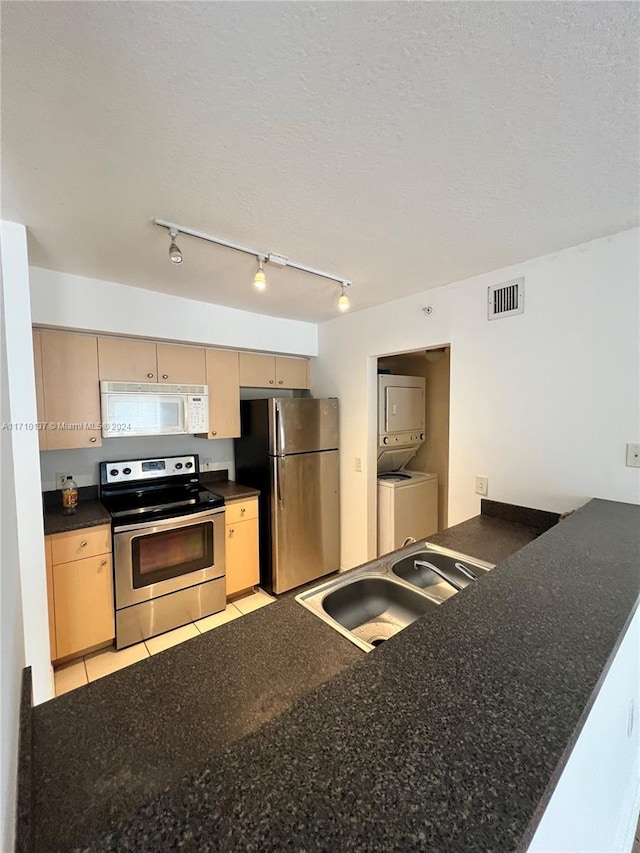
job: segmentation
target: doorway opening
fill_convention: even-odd
[[[448,528],[450,384],[450,344],[445,344],[427,349],[379,357],[377,361],[377,377],[386,375],[424,378],[424,439],[410,446],[406,455],[394,447],[393,452],[386,452],[381,440],[377,440],[377,529],[378,555],[401,547],[408,538],[418,540]],[[380,407],[378,413],[378,427],[380,428]],[[411,477],[402,476],[406,470]],[[398,477],[394,477],[394,471],[399,471]]]

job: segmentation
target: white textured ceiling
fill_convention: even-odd
[[[638,223],[639,7],[635,2],[438,3],[434,2],[309,3],[305,2],[2,2],[2,216],[28,225],[32,264],[279,316],[318,321],[336,316],[338,287],[296,272],[267,269],[271,287],[262,295],[252,289],[253,259],[187,238],[179,240],[186,260],[179,268],[169,264],[167,233],[151,224],[153,216],[168,219],[353,279],[353,311],[631,227]]]

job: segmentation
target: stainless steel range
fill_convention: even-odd
[[[100,463],[100,498],[112,517],[116,624],[116,647],[120,649],[224,609],[226,604],[225,571],[224,499],[203,487],[199,480],[199,459],[196,455]]]

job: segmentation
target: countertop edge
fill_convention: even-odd
[[[622,628],[607,660],[578,720],[562,754],[559,758],[547,785],[516,850],[515,853],[526,853],[538,827],[541,819],[550,801],[588,718],[629,628],[640,606],[640,595],[639,595]]]

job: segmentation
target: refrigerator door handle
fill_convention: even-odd
[[[280,456],[284,454],[285,440],[281,411],[277,399],[275,402],[275,421],[276,443],[276,455]]]
[[[281,509],[284,509],[284,503],[282,495],[283,490],[282,485],[283,477],[283,473],[280,466],[282,461],[280,457],[277,457],[275,461],[276,492],[278,502]]]

